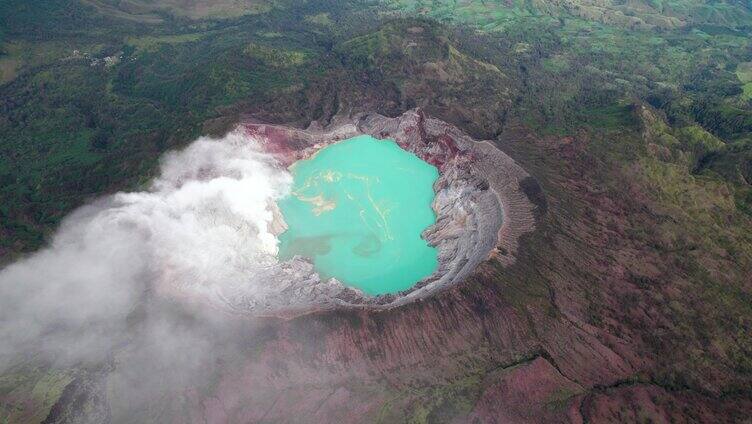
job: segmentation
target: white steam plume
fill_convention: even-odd
[[[258,271],[276,263],[277,238],[269,229],[274,217],[268,205],[288,192],[292,177],[257,148],[254,142],[236,131],[219,140],[201,138],[182,151],[167,154],[161,165],[161,174],[147,191],[112,195],[77,210],[65,220],[47,248],[0,271],[0,360],[34,348],[76,361],[98,359],[125,337],[126,318],[146,292],[151,291],[200,298],[210,297],[227,290],[241,290],[249,296],[262,295],[273,282],[256,278]]]

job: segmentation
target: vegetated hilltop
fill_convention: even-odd
[[[752,189],[751,27],[749,5],[744,2],[665,1],[661,2],[391,2],[387,11],[380,2],[279,2],[234,15],[182,15],[160,5],[145,12],[158,18],[146,21],[120,15],[143,3],[67,2],[11,2],[0,5],[3,32],[0,62],[0,242],[6,258],[39,247],[61,217],[93,195],[141,185],[151,176],[159,153],[183,145],[201,133],[220,133],[246,112],[264,120],[305,125],[315,119],[325,123],[338,112],[374,111],[393,116],[417,106],[479,138],[491,139],[536,178],[525,190],[537,206],[537,229],[522,241],[519,260],[510,268],[487,262],[470,281],[432,299],[385,314],[341,312],[271,325],[249,353],[211,369],[217,377],[196,404],[239,398],[281,419],[357,410],[386,421],[505,417],[509,419],[634,421],[640,418],[732,422],[749,416],[752,348]],[[3,417],[16,422],[38,417],[61,421],[93,405],[91,410],[124,412],[123,399],[98,397],[106,377],[117,394],[118,364],[60,369],[30,362],[0,378]],[[241,389],[268,376],[279,396],[253,397]],[[156,418],[164,403],[160,397],[143,415]],[[241,368],[249,379],[235,378]]]

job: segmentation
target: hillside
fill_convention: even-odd
[[[110,193],[145,189],[159,172],[160,154],[184,147],[201,135],[221,136],[240,122],[278,124],[284,128],[324,128],[371,113],[406,120],[429,142],[436,142],[410,112],[497,147],[531,176],[518,186],[534,209],[534,230],[521,236],[512,261],[499,249],[462,282],[425,299],[388,310],[334,309],[288,319],[239,320],[217,328],[146,290],[123,324],[129,334],[104,356],[65,363],[46,359],[42,346],[29,346],[22,358],[0,359],[0,422],[371,422],[744,422],[752,413],[752,59],[752,7],[744,0],[464,0],[327,0],[323,1],[79,0],[9,1],[0,4],[0,264],[9,264],[47,246],[62,221],[74,209]],[[145,327],[174,318],[186,344],[159,350]],[[172,365],[198,369],[189,381],[164,377]],[[196,345],[209,354],[198,364],[188,355]]]

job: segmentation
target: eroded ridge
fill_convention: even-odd
[[[428,117],[420,110],[412,110],[394,119],[375,114],[335,118],[326,128],[316,123],[303,130],[284,126],[253,123],[240,124],[244,133],[256,140],[284,166],[309,157],[327,145],[361,134],[367,134],[380,139],[393,139],[403,148],[438,168],[440,175],[434,186],[436,195],[432,206],[436,214],[436,223],[424,231],[423,237],[439,250],[439,264],[437,270],[408,290],[400,293],[372,297],[345,286],[335,279],[322,281],[309,261],[299,257],[270,266],[266,271],[270,289],[262,296],[244,294],[241,287],[234,292],[221,294],[222,301],[238,312],[276,315],[295,314],[308,311],[346,307],[389,308],[423,298],[445,287],[463,281],[483,260],[494,259],[506,265],[514,262],[520,236],[534,228],[534,206],[522,189],[521,182],[531,177],[515,161],[487,141],[476,141],[446,122]],[[276,207],[271,206],[277,217],[274,232],[284,232],[284,223]]]

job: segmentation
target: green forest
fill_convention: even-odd
[[[670,148],[685,157],[694,174],[725,180],[733,189],[737,209],[751,212],[750,155],[752,73],[750,9],[741,2],[649,1],[633,6],[595,8],[546,6],[545,2],[514,1],[511,5],[488,1],[334,1],[310,2],[274,1],[236,15],[227,10],[196,17],[175,13],[168,6],[146,10],[128,2],[45,0],[31,3],[11,0],[0,4],[0,182],[1,246],[8,255],[36,249],[66,213],[92,196],[138,186],[148,180],[161,152],[184,144],[199,135],[225,132],[239,112],[255,111],[277,120],[304,123],[335,114],[352,92],[367,92],[382,99],[387,114],[419,105],[443,111],[454,122],[470,121],[475,135],[492,138],[513,122],[522,123],[542,134],[566,134],[593,127],[607,131],[633,125],[627,105],[642,102],[653,106],[669,126]],[[425,56],[445,61],[455,81],[447,81],[448,89],[432,100],[416,99],[423,89],[414,70]],[[414,20],[432,19],[436,50],[411,53],[402,49],[399,31]],[[482,116],[466,116],[446,105],[456,100],[467,105],[486,102],[487,93],[496,93]],[[340,94],[316,88],[339,84]]]

